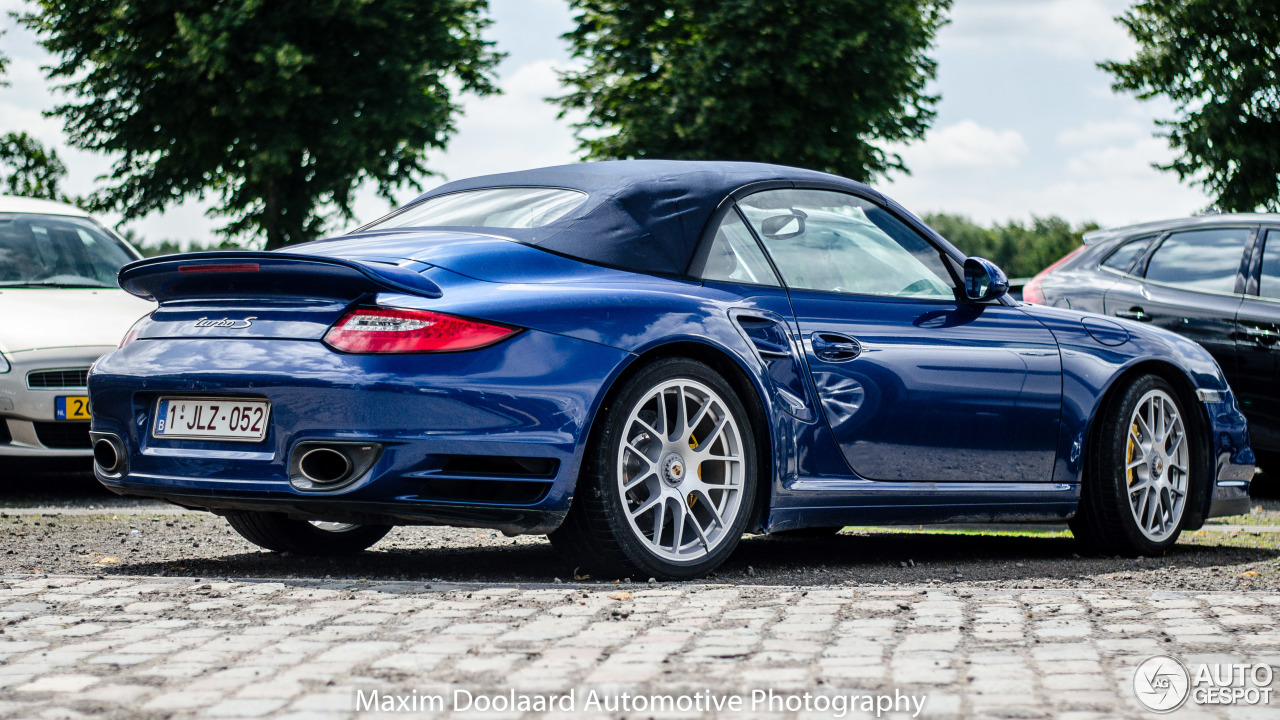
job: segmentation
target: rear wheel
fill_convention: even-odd
[[[279,552],[289,552],[300,555],[329,556],[356,553],[367,549],[383,538],[393,527],[382,525],[362,525],[317,521],[294,520],[281,513],[257,512],[244,512],[226,516],[228,521],[235,531],[251,542],[266,549]]]
[[[738,544],[751,511],[756,486],[755,449],[750,419],[731,387],[710,366],[688,359],[667,359],[643,369],[622,388],[615,400],[602,410],[601,430],[587,451],[575,498],[565,523],[549,536],[554,545],[599,574],[622,575],[630,573],[667,579],[687,579],[702,576],[723,562]]]
[[[1159,376],[1147,375],[1137,378],[1122,394],[1112,400],[1105,409],[1097,444],[1088,462],[1079,510],[1070,525],[1074,535],[1093,551],[1124,556],[1158,555],[1175,543],[1184,523],[1186,502],[1192,486],[1193,449],[1185,414],[1173,388]]]

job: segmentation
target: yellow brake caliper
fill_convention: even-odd
[[[1133,461],[1135,446],[1134,438],[1138,435],[1138,427],[1135,422],[1131,427],[1131,432],[1127,440],[1126,464],[1128,479],[1128,485],[1131,486],[1137,481],[1135,468],[1127,468]]]
[[[695,436],[691,433],[689,441],[689,445],[692,450],[696,450],[698,448],[699,444]],[[691,510],[696,502],[696,496],[692,493],[690,493],[687,498],[687,504]],[[699,479],[701,479],[701,467],[699,463],[697,470]]]

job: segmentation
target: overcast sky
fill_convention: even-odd
[[[1209,203],[1203,193],[1150,166],[1173,157],[1164,140],[1152,136],[1155,118],[1171,116],[1170,107],[1111,93],[1108,76],[1094,66],[1099,60],[1129,58],[1134,47],[1114,18],[1129,5],[1125,0],[955,0],[950,23],[939,33],[935,55],[940,65],[934,91],[941,94],[936,122],[924,141],[901,149],[911,176],[896,175],[873,184],[918,213],[941,211],[965,215],[984,223],[1056,214],[1075,222],[1093,220],[1107,226],[1192,214]],[[573,162],[577,157],[570,127],[543,98],[561,93],[554,70],[571,62],[560,35],[573,26],[565,0],[490,0],[494,23],[488,34],[508,56],[499,69],[503,95],[484,99],[468,98],[449,150],[429,160],[441,177],[426,180],[427,187],[450,178]],[[87,194],[110,165],[110,159],[68,149],[59,122],[40,115],[57,101],[40,68],[52,60],[35,45],[30,32],[16,26],[6,11],[24,9],[21,0],[0,0],[1,26],[9,30],[0,43],[11,60],[8,88],[0,88],[0,131],[25,130],[58,150],[70,170],[67,191]],[[208,205],[194,202],[126,224],[146,239],[210,240],[216,223],[202,216]],[[390,206],[369,192],[361,192],[356,208],[360,221],[380,217]],[[399,198],[403,202],[416,194],[406,188]]]

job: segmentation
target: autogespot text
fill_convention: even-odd
[[[414,692],[403,693],[357,690],[355,696],[355,710],[359,712],[423,712],[451,710],[461,712],[555,712],[562,713],[705,712],[742,711],[790,713],[797,712],[824,713],[833,718],[844,718],[851,713],[874,714],[877,718],[888,712],[909,713],[914,719],[923,711],[927,696],[904,694],[895,689],[892,694],[787,693],[770,690],[755,690],[747,694],[721,694],[708,690],[679,694],[604,693],[594,690],[580,693],[574,689],[562,694],[533,694],[514,691],[486,693],[457,689],[451,695]]]

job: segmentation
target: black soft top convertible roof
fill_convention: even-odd
[[[410,205],[431,198],[467,190],[503,187],[551,187],[577,190],[587,193],[588,199],[580,206],[554,222],[539,228],[491,230],[532,246],[585,261],[631,271],[682,276],[689,265],[707,221],[723,199],[744,186],[770,181],[814,183],[872,193],[866,185],[825,173],[770,164],[710,161],[626,160],[576,164],[476,177],[448,183],[415,199]]]

